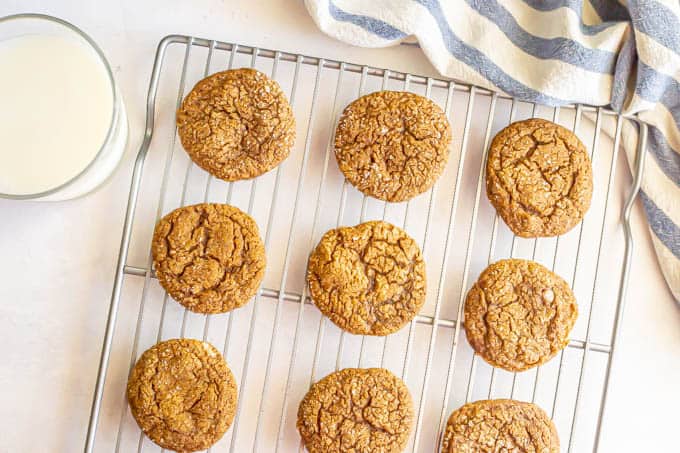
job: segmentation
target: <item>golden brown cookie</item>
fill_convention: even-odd
[[[237,387],[233,376],[219,351],[209,343],[191,339],[171,339],[157,344],[144,352],[130,374],[127,386],[127,396],[132,414],[142,430],[151,440],[163,448],[183,452],[188,452],[206,449],[218,441],[230,426],[235,415],[237,403]]]
[[[190,310],[201,313],[223,313],[244,305],[256,292],[264,276],[266,256],[257,225],[251,217],[237,208],[229,205],[205,203],[179,208],[166,215],[156,224],[152,244],[152,251],[156,273],[160,283],[173,298]]]
[[[590,205],[593,187],[591,162],[583,144],[574,133],[561,126],[546,120],[535,118],[513,123],[498,133],[490,146],[486,169],[486,185],[488,198],[508,227],[517,235],[523,237],[548,237],[564,234],[580,222]]]
[[[444,170],[448,157],[451,134],[450,126],[445,114],[433,101],[413,93],[393,91],[380,91],[359,98],[346,107],[339,121],[335,134],[335,154],[339,167],[349,182],[362,192],[379,199],[394,202],[405,201],[429,189]]]
[[[414,318],[425,301],[426,289],[426,274],[425,265],[418,245],[405,231],[389,223],[380,221],[371,221],[352,227],[343,227],[331,230],[326,233],[310,256],[307,275],[311,296],[316,306],[339,327],[351,333],[370,335],[388,335],[398,330]]]
[[[468,341],[474,350],[491,365],[511,371],[523,371],[548,361],[568,344],[570,332],[576,320],[578,311],[574,296],[569,286],[562,278],[536,262],[518,259],[506,259],[492,264],[483,271],[467,295],[464,308],[464,325]]]
[[[404,450],[411,431],[413,419],[413,405],[411,396],[404,382],[389,371],[381,368],[361,369],[349,368],[332,373],[313,385],[305,396],[298,408],[297,428],[309,453],[396,453]]]
[[[506,399],[476,401],[466,404],[452,413],[448,420],[443,437],[441,453],[481,453],[514,452],[559,453],[559,440],[555,425],[541,408],[534,404]]]
[[[289,154],[295,140],[295,121],[291,107],[278,83],[259,71],[247,68],[242,68],[216,73],[198,82],[182,103],[177,113],[177,124],[179,137],[184,148],[195,163],[218,178],[228,181],[234,181],[256,177],[279,165]]]

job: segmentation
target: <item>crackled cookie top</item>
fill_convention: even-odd
[[[389,371],[381,368],[369,369],[344,369],[330,374],[313,385],[300,404],[298,411],[297,426],[306,448],[311,453],[395,453],[403,451],[409,438],[413,420],[413,405],[411,396],[404,382]]]
[[[291,107],[278,83],[257,70],[246,68],[218,72],[200,81],[186,97],[177,113],[177,126],[182,145],[194,162],[213,175],[227,181],[253,178],[274,168],[288,156],[295,140],[295,121]]]
[[[222,204],[198,204],[177,209],[162,218],[156,226],[152,243],[152,251],[156,273],[160,283],[173,298],[190,310],[201,313],[222,313],[244,305],[256,292],[264,275],[266,259],[265,252],[256,222],[249,216],[234,206]]]
[[[448,157],[448,148],[451,141],[450,126],[445,114],[433,101],[413,93],[392,91],[380,91],[359,98],[346,107],[338,123],[335,135],[335,154],[339,167],[349,182],[362,192],[379,199],[394,202],[407,200],[429,189],[444,170]]]
[[[183,452],[202,450],[208,448],[219,440],[231,424],[235,414],[237,403],[237,387],[233,376],[219,351],[208,343],[191,339],[171,339],[157,344],[143,353],[130,374],[127,387],[127,398],[133,415],[143,432],[154,442],[163,448]]]
[[[535,404],[505,399],[485,400],[466,404],[452,413],[447,422],[442,443],[441,453],[493,453],[502,452],[525,453],[559,453],[559,439],[555,426],[544,411]]]
[[[487,194],[490,201],[510,229],[517,235],[523,237],[548,237],[564,234],[580,222],[590,205],[593,187],[591,163],[583,144],[574,133],[561,126],[546,120],[535,118],[513,123],[498,133],[491,144],[486,168]]]
[[[468,293],[464,308],[464,326],[469,343],[478,354],[492,365],[511,371],[522,371],[546,362],[568,344],[570,332],[576,320],[578,311],[574,296],[569,286],[562,278],[536,262],[518,259],[509,259],[496,262],[485,269]]]
[[[417,314],[424,302],[426,291],[426,276],[425,265],[418,245],[405,231],[387,222],[371,221],[352,227],[344,227],[331,230],[324,235],[309,259],[308,278],[311,296],[316,306],[339,327],[353,334],[387,335],[400,329]]]

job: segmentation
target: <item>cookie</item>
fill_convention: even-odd
[[[426,270],[420,249],[414,240],[401,229],[384,221],[371,221],[352,227],[343,227],[327,231],[310,256],[307,275],[312,300],[322,313],[333,321],[339,327],[353,334],[378,335],[388,335],[398,330],[414,318],[424,303],[426,294]]]
[[[226,181],[233,181],[257,177],[278,165],[288,156],[295,141],[295,121],[292,109],[278,83],[259,71],[247,68],[218,72],[200,81],[184,99],[177,113],[176,119],[179,137],[184,148],[195,163],[213,175]]]
[[[559,440],[555,425],[541,408],[534,404],[506,399],[484,400],[466,404],[452,413],[448,420],[443,437],[441,453],[481,453],[514,452],[560,453]]]
[[[413,93],[392,91],[380,91],[359,98],[346,107],[338,123],[335,134],[335,156],[340,169],[350,183],[366,195],[390,202],[405,201],[428,190],[442,173],[447,162],[451,137],[451,129],[445,114],[433,101]]]
[[[251,217],[237,208],[229,205],[204,203],[176,209],[161,219],[156,226],[152,242],[152,252],[156,274],[160,283],[171,296],[186,308],[195,312],[212,314],[226,312],[244,305],[254,296],[264,276],[266,260],[264,247],[260,238],[257,225]]]
[[[396,453],[404,450],[412,428],[413,420],[413,404],[411,396],[404,382],[389,371],[381,368],[361,369],[349,368],[332,373],[313,385],[298,407],[297,427],[308,453]]]
[[[568,344],[570,332],[576,320],[578,311],[574,296],[569,286],[562,278],[536,262],[518,259],[506,259],[492,264],[483,271],[467,295],[464,308],[464,325],[468,341],[474,350],[491,365],[511,371],[523,371],[547,362]]]
[[[188,452],[207,449],[219,440],[230,426],[235,415],[237,403],[237,388],[235,380],[220,352],[209,343],[191,339],[171,339],[157,344],[143,353],[130,374],[127,386],[127,397],[133,416],[144,433],[160,447],[180,452]]]
[[[535,118],[513,123],[498,133],[490,146],[486,169],[486,186],[488,198],[506,224],[519,237],[549,237],[564,234],[580,222],[590,206],[593,187],[591,163],[584,145],[572,131],[546,120]]]

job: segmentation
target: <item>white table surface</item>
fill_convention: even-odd
[[[0,201],[0,422],[0,452],[79,451],[83,444],[114,272],[133,157],[140,142],[144,116],[144,102],[155,46],[161,37],[170,33],[184,33],[416,72],[435,75],[434,70],[417,48],[359,49],[336,42],[318,31],[300,1],[136,0],[105,1],[45,0],[3,0],[0,4],[0,15],[31,11],[52,14],[75,23],[91,35],[107,53],[126,102],[130,125],[130,139],[124,162],[112,179],[94,194],[75,201],[47,204],[24,202]],[[680,311],[663,282],[639,205],[634,216],[634,232],[637,243],[628,297],[628,303],[602,443],[602,452],[677,451],[678,408],[680,404]]]

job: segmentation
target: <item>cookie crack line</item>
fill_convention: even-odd
[[[491,365],[515,372],[523,371],[546,362],[567,345],[570,332],[574,325],[578,312],[575,298],[568,284],[560,277],[538,263],[519,259],[506,259],[489,265],[481,274],[468,293],[464,304],[464,326],[469,343],[476,352]]]
[[[420,250],[414,240],[398,227],[382,221],[371,221],[352,227],[343,227],[326,232],[310,256],[307,274],[311,297],[315,305],[340,328],[355,334],[386,335],[397,331],[414,318],[425,300],[426,288],[425,266]]]
[[[335,156],[339,167],[349,182],[365,194],[385,201],[396,202],[404,201],[428,190],[442,173],[447,162],[451,137],[451,129],[445,114],[433,101],[410,92],[380,91],[359,98],[347,106],[340,118],[335,133]]]
[[[201,313],[222,313],[241,306],[248,302],[255,293],[263,278],[266,264],[265,252],[256,222],[245,213],[235,207],[224,204],[203,203],[179,208],[164,216],[156,226],[152,242],[152,255],[159,282],[171,297],[190,310]]]
[[[180,141],[190,157],[197,165],[220,179],[231,181],[254,178],[274,168],[287,158],[295,142],[295,120],[291,106],[278,83],[259,71],[249,68],[241,68],[216,73],[200,81],[184,99],[177,113],[177,125]]]
[[[560,202],[565,202],[573,206],[573,204],[569,196],[571,190],[574,186],[574,178],[572,178],[566,194],[562,194],[559,190],[560,195],[550,208],[547,209],[547,212],[542,212],[531,205],[525,202],[519,197],[515,196],[515,191],[513,190],[513,186],[501,179],[498,183],[502,186],[510,201],[510,204],[514,203],[519,205],[523,209],[534,216],[539,217],[547,218],[547,221],[543,219],[543,223],[549,223],[555,214],[556,209],[555,206]],[[541,175],[542,180],[554,190],[554,184],[545,176],[546,172],[536,167],[537,172]],[[529,170],[533,170],[529,166],[523,163],[525,159],[523,158],[518,161],[520,165],[524,165]],[[562,169],[568,169],[568,167],[558,167],[553,170],[554,174],[558,172]]]
[[[351,368],[334,372],[312,385],[310,389],[301,402],[298,409],[297,427],[306,448],[311,453],[322,453],[348,451],[371,451],[398,452],[404,449],[412,428],[413,414],[413,402],[404,382],[387,370],[378,368],[366,369]]]
[[[485,400],[468,403],[451,413],[445,428],[442,441],[442,453],[467,453],[471,451],[488,453],[506,450],[521,453],[535,452],[550,453],[559,453],[559,439],[554,425],[545,412],[535,404],[506,399]]]
[[[590,206],[592,195],[592,167],[585,147],[575,134],[561,126],[545,120],[535,118],[513,123],[501,131],[494,137],[489,150],[486,168],[487,196],[499,215],[513,232],[520,237],[549,237],[564,234],[580,222]]]
[[[208,343],[191,339],[172,339],[158,343],[143,353],[133,368],[128,380],[127,395],[132,414],[142,430],[151,440],[163,448],[178,451],[194,451],[208,448],[220,439],[231,423],[235,414],[237,396],[236,383],[223,357],[216,348]]]

